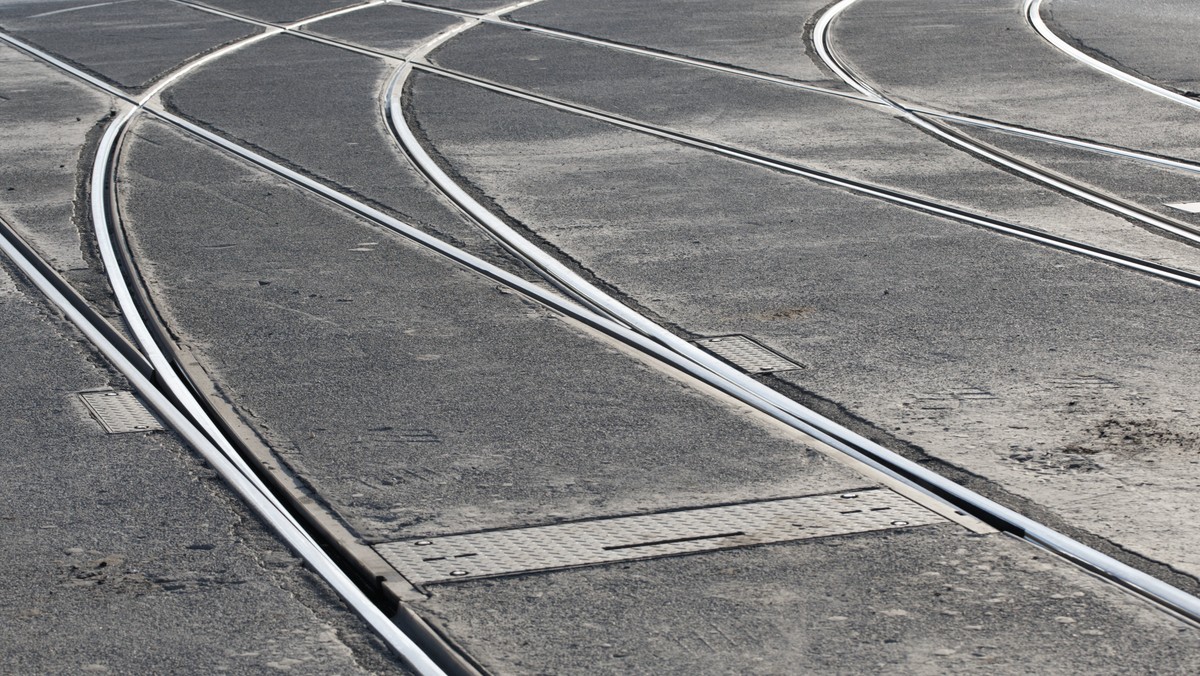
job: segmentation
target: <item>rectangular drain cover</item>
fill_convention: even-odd
[[[745,335],[731,335],[700,339],[693,342],[749,373],[764,373],[804,369],[803,366],[764,346]]]
[[[109,434],[163,430],[162,426],[154,416],[130,391],[98,391],[81,393],[79,397]]]
[[[813,496],[526,528],[437,537],[381,544],[374,547],[388,562],[414,584],[425,584],[717,550],[752,545],[941,523],[946,519],[890,490],[880,488],[837,494]]]

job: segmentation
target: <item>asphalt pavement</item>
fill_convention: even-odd
[[[1193,673],[1200,670],[1200,640],[1186,595],[1200,595],[1197,396],[1200,254],[1185,233],[1199,227],[1194,109],[1103,73],[1053,46],[1026,21],[1020,1],[698,2],[229,0],[19,0],[0,7],[0,235],[22,240],[71,294],[45,297],[10,257],[0,257],[0,396],[5,577],[0,579],[0,663],[5,671],[405,673],[415,658],[395,651],[232,491],[175,429],[107,429],[80,394],[133,388],[70,318],[112,323],[115,340],[137,340],[133,312],[153,328],[153,344],[201,401],[189,414],[243,452],[300,524],[427,655],[450,673]],[[1181,2],[1158,0],[1138,14],[1122,3],[1050,0],[1041,13],[1062,39],[1130,75],[1188,95],[1196,82],[1184,38],[1195,21]],[[1034,543],[1004,515],[960,498],[968,489],[1116,560],[1089,566]],[[152,85],[183,70],[116,138],[111,174],[93,181],[104,134]],[[930,134],[896,107],[856,91],[853,78],[925,116],[1010,162],[1005,165]],[[1130,209],[1104,207],[1012,169],[1027,166]],[[1172,609],[1154,587],[1130,588],[1134,570],[1180,591]],[[927,486],[926,469],[957,485],[958,498]],[[1171,221],[1186,235],[1168,234],[1129,212]],[[112,290],[112,274],[133,286],[135,303]],[[875,443],[916,464],[871,455]],[[840,11],[825,33],[818,17]]]

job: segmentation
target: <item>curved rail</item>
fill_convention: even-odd
[[[386,91],[391,124],[407,153],[434,184],[492,234],[524,252],[527,259],[536,261],[544,273],[566,284],[614,318],[635,329],[641,336],[668,350],[693,376],[718,385],[725,392],[790,426],[931,495],[941,497],[983,519],[1142,594],[1194,620],[1200,621],[1200,599],[959,485],[799,404],[692,345],[610,296],[528,241],[468,194],[447,175],[417,141],[398,95],[413,70],[412,59],[421,57],[452,36],[441,36],[417,49],[391,79]],[[845,0],[833,9],[846,7],[852,0]],[[874,95],[868,86],[859,90]],[[830,19],[822,16],[826,30]]]
[[[1160,86],[1154,84],[1114,67],[1088,55],[1065,41],[1052,31],[1042,18],[1041,11],[1042,0],[1024,0],[1023,12],[1028,22],[1040,36],[1056,48],[1064,53],[1096,70],[1155,95],[1200,111],[1200,102]]]
[[[287,29],[270,29],[222,47],[171,72],[136,99],[32,47],[0,34],[4,41],[101,87],[132,105],[110,122],[97,148],[90,179],[90,206],[94,229],[104,268],[124,319],[151,366],[153,380],[135,366],[101,331],[87,325],[86,318],[23,256],[9,244],[4,250],[24,269],[36,270],[35,283],[85,334],[109,358],[159,414],[191,444],[309,566],[320,576],[373,628],[397,655],[422,675],[439,676],[445,673],[402,631],[367,596],[332,559],[247,464],[185,384],[156,341],[131,292],[112,237],[115,215],[114,180],[116,148],[129,123],[170,85],[205,64]],[[330,16],[371,6],[367,4],[326,13]],[[287,27],[294,28],[327,15],[318,15]]]
[[[844,178],[752,152],[587,107],[484,80],[423,61],[430,51],[472,26],[491,23],[519,27],[524,24],[500,20],[500,15],[533,3],[524,2],[504,7],[482,16],[392,0],[381,0],[387,4],[418,8],[461,18],[465,21],[403,57],[296,30],[183,0],[170,0],[203,11],[273,29],[288,31],[297,37],[389,61],[411,63],[413,67],[534,102],[770,168],[994,230],[1070,252],[1081,254],[1196,287],[1199,275],[986,216],[868,183]],[[922,116],[1000,131],[1200,174],[1200,165],[963,116],[927,108],[910,107],[901,111],[910,121],[944,138],[953,133],[946,125],[927,122]],[[1193,231],[1189,225],[1163,219],[1139,207],[1101,197],[1066,180],[1055,179],[1053,185],[1094,204],[1186,238]],[[898,107],[866,83],[855,79],[835,58],[825,36],[834,14],[819,16],[814,33],[814,47],[840,77],[850,78],[865,96],[860,99],[893,109]],[[1038,171],[1007,157],[992,155],[987,157],[1018,171]],[[549,276],[548,281],[583,305],[591,303]],[[689,63],[670,55],[632,48],[635,53]],[[493,238],[515,256],[529,263],[522,253],[501,240]],[[840,12],[857,0],[844,0],[830,10]],[[593,40],[567,33],[559,37],[588,43]],[[951,142],[961,146],[970,140],[954,134]],[[557,36],[558,31],[543,30]],[[985,147],[977,142],[972,148]],[[692,65],[709,66],[701,62]]]
[[[910,110],[918,114],[934,117],[963,125],[977,127],[1056,144],[1109,155],[1191,173],[1200,173],[1200,164],[1091,141],[1067,137],[1035,129],[1027,128],[987,119],[950,113],[939,109],[916,106],[910,106]]]
[[[484,15],[476,15],[461,11],[399,0],[384,0],[388,4],[452,16],[558,38],[565,40],[677,63],[789,87],[837,97],[864,100],[861,96],[852,93],[809,84],[796,80],[739,67],[636,46],[612,40],[603,39],[503,18],[502,14],[516,10],[507,8]]]
[[[894,109],[912,124],[954,146],[991,161],[1028,178],[1065,192],[1083,201],[1132,219],[1195,244],[1200,244],[1200,231],[1191,225],[1166,219],[1132,205],[1112,199],[1017,160],[986,144],[966,138],[945,125],[928,120],[915,113],[912,109],[895,101],[873,87],[862,78],[855,76],[830,48],[828,34],[832,22],[858,0],[842,0],[824,12],[815,25],[813,39],[818,53],[838,75],[861,92]]]
[[[1193,619],[1200,617],[1200,600],[978,495],[826,419],[752,379],[670,333],[612,299],[596,298],[605,305],[652,331],[653,337],[637,332],[556,295],[429,236],[366,205],[179,118],[163,112],[147,110],[157,116],[381,224],[476,271],[481,272],[531,298],[626,343],[718,389],[884,473],[902,483],[951,502],[1002,525],[1011,532],[1143,594]],[[406,123],[399,102],[393,97],[386,106],[392,117]],[[411,70],[408,64],[394,77],[388,92],[395,93],[402,73],[406,77]],[[487,211],[467,195],[468,202],[459,206]],[[587,281],[567,278],[581,291],[587,291]],[[531,258],[550,257],[534,247]]]

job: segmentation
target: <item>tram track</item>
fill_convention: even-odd
[[[886,104],[860,91],[849,92],[814,86],[786,78],[762,74],[748,69],[714,63],[661,51],[639,47],[620,42],[527,23],[503,17],[483,17],[462,11],[419,4],[402,0],[384,0],[388,4],[479,21],[489,24],[613,50],[692,66],[830,96],[850,99],[886,107]],[[1083,138],[1076,138],[967,115],[963,115],[928,106],[908,105],[909,110],[917,114],[934,117],[947,121],[999,131],[1056,144],[1112,155],[1122,158],[1200,174],[1200,164],[1188,161],[1110,145]],[[382,56],[391,56],[380,52],[375,53]]]
[[[543,274],[567,285],[646,337],[691,361],[688,371],[695,374],[697,367],[720,377],[732,386],[724,391],[776,419],[864,463],[929,494],[949,501],[952,505],[1005,531],[1077,564],[1090,571],[1168,607],[1194,622],[1200,621],[1200,599],[1072,539],[945,478],[807,408],[711,356],[596,287],[550,254],[533,244],[463,190],[437,164],[416,139],[401,99],[405,81],[415,69],[428,67],[415,62],[455,35],[437,36],[411,52],[387,84],[389,122],[405,150],[430,181],[489,232],[536,261]]]
[[[1152,83],[1110,65],[1085,53],[1081,50],[1073,46],[1053,32],[1042,18],[1041,13],[1042,0],[1024,0],[1022,12],[1029,25],[1047,42],[1063,53],[1095,70],[1150,93],[1196,110],[1200,110],[1200,101]]]
[[[947,480],[809,410],[691,344],[620,303],[523,238],[464,192],[439,170],[414,137],[399,140],[424,174],[458,206],[476,219],[484,229],[532,262],[543,275],[557,280],[600,311],[577,304],[432,237],[373,208],[176,115],[149,107],[149,98],[134,110],[150,114],[344,207],[415,242],[602,333],[667,364],[828,445],[903,484],[962,509],[1164,605],[1193,620],[1200,619],[1200,600],[1081,544]],[[398,95],[405,79],[416,69],[431,69],[427,64],[415,64],[411,54],[389,82],[386,111],[396,133],[411,133]],[[3,36],[5,40],[42,59],[54,58]],[[438,45],[426,45],[425,54]]]
[[[102,262],[123,320],[137,343],[136,348],[114,330],[95,323],[98,317],[77,294],[64,292],[65,281],[55,284],[53,271],[6,226],[4,251],[130,381],[152,408],[202,456],[298,555],[302,557],[385,642],[403,661],[420,674],[438,675],[446,673],[425,651],[440,655],[443,665],[462,660],[410,612],[398,616],[424,645],[420,646],[367,593],[375,571],[364,565],[360,552],[346,551],[350,540],[330,531],[337,526],[329,519],[321,519],[295,483],[288,483],[270,459],[247,452],[244,436],[202,396],[161,325],[149,319],[157,314],[145,293],[138,293],[137,274],[127,248],[117,243],[120,229],[115,176],[119,146],[131,123],[166,87],[202,65],[279,32],[266,31],[231,44],[192,61],[159,80],[140,97],[134,97],[50,55],[0,34],[0,39],[109,93],[129,106],[110,121],[95,152],[89,184],[90,215]],[[257,471],[247,460],[256,461]],[[468,674],[474,669],[457,669]]]
[[[404,57],[313,34],[291,27],[269,23],[186,0],[169,1],[323,44],[424,71],[520,99],[764,167],[1004,233],[1058,249],[1091,257],[1195,287],[1200,275],[978,213],[899,190],[822,171],[779,158],[554,97],[547,96],[433,64],[425,58],[436,48],[418,49]],[[1060,174],[1039,168],[958,132],[948,122],[976,126],[1200,174],[1200,165],[1177,160],[949,113],[931,108],[907,107],[883,96],[862,79],[854,76],[829,48],[827,33],[833,18],[856,0],[835,5],[817,21],[813,36],[816,49],[832,70],[860,92],[863,101],[896,111],[909,123],[960,150],[1031,181],[1043,183],[1079,201],[1142,225],[1150,230],[1200,245],[1200,231],[1190,224],[1167,218],[1115,197],[1103,195]],[[503,20],[501,15],[541,0],[529,0],[481,15],[392,0],[378,0],[355,8],[360,9],[383,4],[415,8],[459,17],[464,21],[437,37],[439,46],[472,26],[494,24],[526,29],[526,24]],[[649,50],[621,47],[623,51],[704,67],[710,65]],[[578,42],[616,44],[546,29],[535,31]],[[587,306],[588,302],[551,279],[557,288]],[[770,79],[777,84],[797,86],[796,82],[784,79]],[[313,23],[329,17],[318,17],[302,23]],[[523,259],[521,252],[508,249],[511,254]],[[839,94],[833,89],[818,93]]]
[[[813,40],[817,53],[827,66],[848,84],[865,96],[894,110],[915,126],[954,147],[1003,167],[1032,181],[1043,184],[1072,196],[1083,202],[1138,222],[1147,227],[1184,240],[1194,245],[1200,243],[1200,229],[1190,224],[1160,216],[1138,206],[1102,194],[1088,187],[1009,155],[996,147],[970,138],[944,122],[920,115],[917,111],[890,97],[856,73],[833,49],[830,43],[830,28],[836,19],[859,0],[841,0],[821,14],[814,27]]]
[[[1200,275],[982,214],[903,191],[818,170],[797,163],[591,107],[504,84],[433,64],[425,58],[434,48],[415,51],[403,57],[296,30],[289,30],[289,35],[400,64],[411,63],[413,68],[513,97],[771,169],[1000,232],[1045,245],[1102,260],[1195,287]],[[1137,223],[1151,230],[1200,244],[1200,233],[1187,223],[1166,218],[1114,197],[1100,194],[1065,177],[1031,165],[956,132],[947,122],[959,123],[1023,135],[1028,137],[1188,171],[1200,172],[1200,165],[1146,154],[952,114],[929,108],[907,108],[885,99],[871,87],[848,73],[832,54],[821,31],[827,31],[829,23],[818,21],[813,37],[819,53],[834,61],[834,72],[849,79],[871,103],[899,111],[907,121],[955,147],[1024,178],[1046,184],[1094,208],[1098,208]],[[524,29],[524,24],[501,20],[500,14],[516,11],[509,6],[483,16],[391,0],[384,0],[383,4],[412,7],[452,15],[464,21],[440,36],[439,46],[473,25],[497,24]],[[284,27],[184,0],[170,1],[275,30]],[[579,36],[548,31],[556,37],[587,42]],[[583,304],[589,303],[550,279],[551,283]],[[645,57],[664,58],[661,53],[646,50]],[[796,85],[786,79],[776,84]],[[509,248],[510,252],[522,259],[522,254]]]

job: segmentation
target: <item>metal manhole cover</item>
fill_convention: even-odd
[[[132,392],[124,391],[99,391],[80,393],[80,398],[92,414],[109,434],[120,433],[141,432],[164,429],[156,417],[140,402]]]
[[[435,583],[709,551],[760,544],[943,523],[946,519],[888,489],[877,488],[851,492],[560,524],[547,526],[454,535],[382,544],[374,548],[413,584]]]
[[[695,340],[694,343],[749,373],[764,373],[804,369],[803,365],[791,360],[750,338],[741,334],[737,335],[721,336]]]

